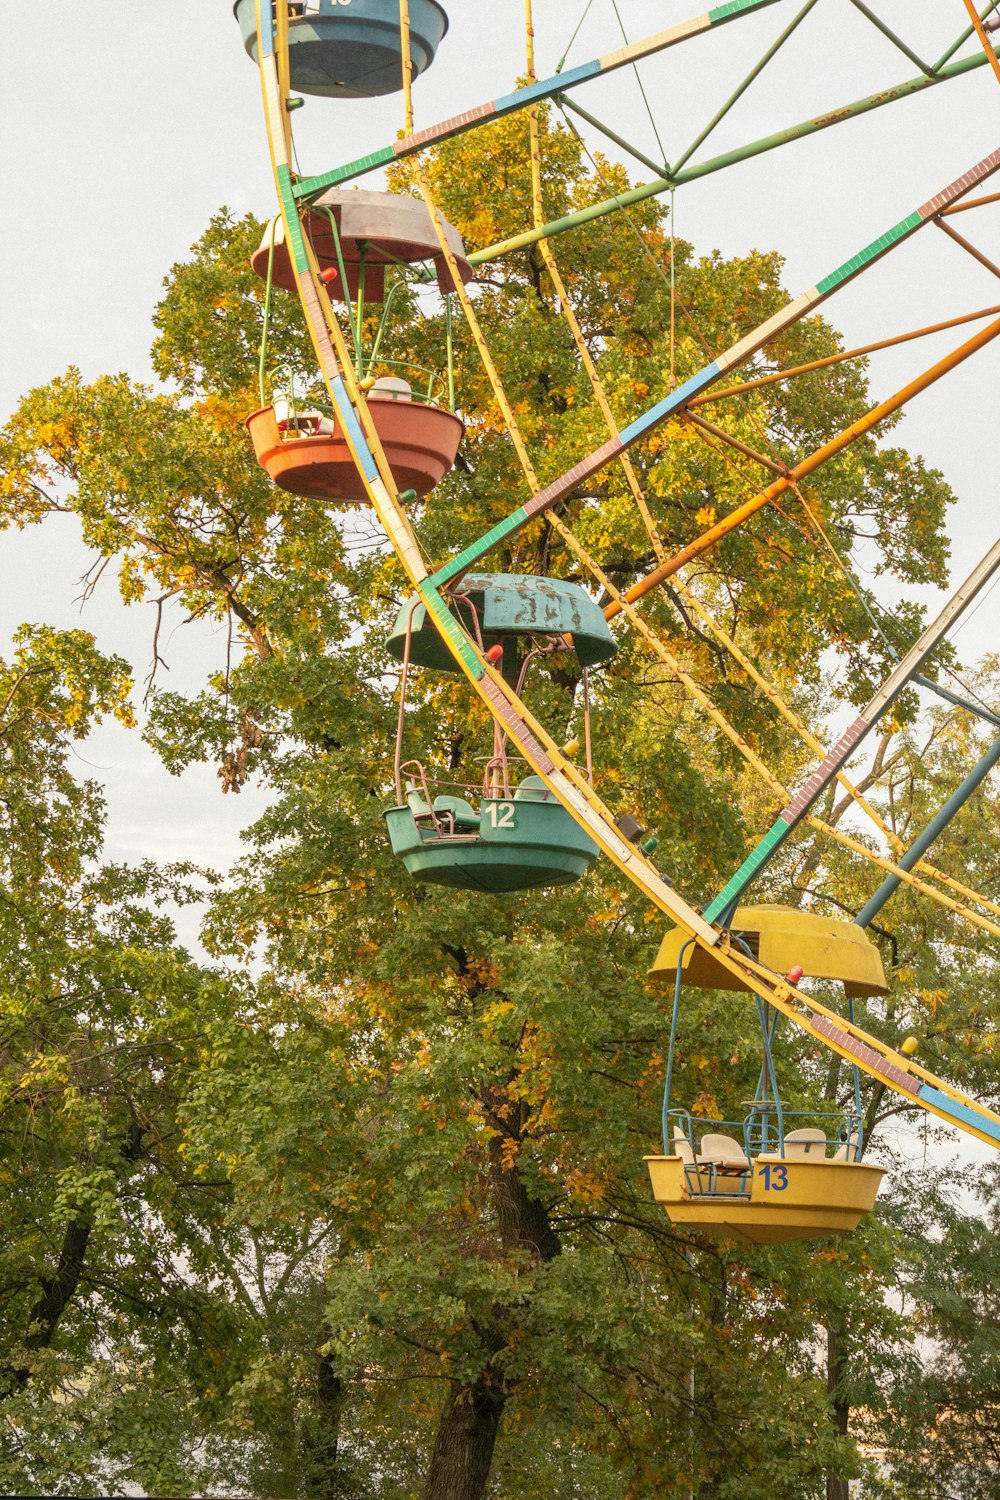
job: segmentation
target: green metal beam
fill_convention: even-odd
[[[655,161],[646,155],[594,115],[566,96],[561,94],[555,96],[555,101],[563,110],[567,109],[585,120],[623,150],[655,173],[660,174],[668,171],[665,163]]]
[[[972,35],[975,28],[970,24],[961,32],[957,38],[933,66],[932,71],[936,74]],[[988,0],[980,12],[980,19],[985,20],[996,8],[996,0]]]
[[[673,184],[668,178],[658,178],[652,182],[572,213],[472,254],[468,258],[470,265],[477,266],[498,259],[503,255],[541,240],[550,238],[602,217],[613,211],[633,205],[669,190]]]
[[[960,60],[942,69],[934,77],[920,76],[811,119],[685,169],[672,178],[660,177],[646,184],[492,245],[471,255],[468,259],[473,266],[487,263],[515,250],[568,231],[622,208],[627,207],[668,191],[672,188],[714,173],[784,145],[963,75],[984,65],[987,60],[986,53],[980,52],[969,58]]]
[[[850,0],[856,9],[928,77],[933,77],[936,70],[921,59],[879,16],[875,14],[863,0]]]
[[[675,175],[683,166],[729,112],[799,26],[816,4],[818,0],[806,0],[806,3],[718,111],[672,167],[668,167],[668,175]]]

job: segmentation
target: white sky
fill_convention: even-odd
[[[21,393],[76,363],[87,377],[119,370],[149,380],[150,314],[169,266],[183,257],[219,205],[269,216],[274,200],[255,70],[243,52],[228,0],[49,0],[7,28],[0,139],[6,221],[1,241],[0,417],[9,414]],[[998,145],[1000,84],[986,68],[680,189],[676,206],[678,232],[704,252],[779,248],[787,258],[786,284],[791,295],[811,285]],[[84,753],[108,787],[112,857],[193,858],[223,867],[239,852],[238,831],[263,804],[258,792],[222,798],[212,767],[171,779],[134,735],[112,728],[95,734]],[[797,34],[696,156],[702,159],[913,76],[917,71],[844,0],[820,0]],[[1000,341],[918,400],[893,435],[942,469],[960,496],[951,521],[955,575],[968,570],[997,531],[993,444]],[[823,312],[855,345],[1000,301],[1000,282],[931,227],[827,304]],[[667,155],[675,159],[797,11],[798,0],[782,2],[641,65],[643,80]],[[523,0],[445,0],[452,22],[434,66],[414,88],[418,129],[509,90],[523,67]],[[0,641],[24,619],[80,624],[78,580],[89,562],[68,519],[20,534],[1,534]],[[303,171],[319,171],[393,140],[402,118],[400,98],[349,103],[310,99],[294,118]],[[932,63],[966,22],[963,0],[873,0],[878,13]],[[103,647],[129,657],[140,681],[148,667],[151,612],[123,609],[109,580],[81,616]],[[655,158],[658,149],[632,73],[627,70],[576,91],[574,97]],[[174,629],[166,640],[170,687],[197,686],[225,652],[223,635],[203,625]],[[873,392],[883,398],[970,333],[960,329],[882,356],[873,365]],[[535,0],[538,72],[554,72],[586,0]],[[699,0],[617,0],[631,40],[698,13]],[[611,0],[592,0],[567,63],[583,62],[621,44]],[[958,640],[965,660],[996,646],[996,603],[990,599]],[[958,227],[1000,261],[1000,206],[961,217]]]

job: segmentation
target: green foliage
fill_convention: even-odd
[[[664,1000],[644,978],[661,925],[607,863],[571,889],[494,899],[413,886],[388,852],[381,810],[391,797],[396,678],[382,649],[404,582],[369,520],[275,491],[255,465],[241,422],[256,404],[263,289],[245,266],[262,226],[221,212],[170,278],[155,317],[157,392],[118,376],[85,383],[74,369],[26,397],[0,438],[0,507],[9,526],[70,509],[100,557],[117,561],[126,604],[173,598],[228,625],[228,646],[198,694],[156,693],[144,734],[170,771],[216,761],[226,790],[260,773],[273,795],[228,883],[210,886],[204,936],[214,963],[199,966],[177,947],[164,907],[204,889],[195,871],[101,869],[101,799],[68,775],[66,748],[102,712],[127,717],[125,676],[82,633],[26,632],[0,682],[8,899],[0,904],[4,1416],[0,1477],[9,1488],[83,1491],[127,1484],[161,1492],[416,1498],[442,1441],[474,1416],[495,1433],[490,1500],[703,1500],[819,1500],[829,1473],[852,1478],[866,1468],[840,1416],[857,1407],[874,1429],[931,1409],[912,1328],[891,1300],[901,1259],[932,1334],[966,1350],[984,1311],[970,1274],[936,1296],[942,1267],[990,1263],[982,1234],[956,1218],[940,1242],[914,1236],[906,1202],[892,1203],[847,1245],[742,1250],[675,1232],[651,1200],[641,1155],[657,1145],[665,1043]],[[881,637],[812,522],[843,552],[865,536],[875,570],[912,583],[942,578],[947,485],[918,459],[867,439],[704,559],[699,594],[814,723],[868,690],[916,620],[903,610]],[[678,245],[674,372],[663,213],[647,202],[628,232],[613,218],[557,242],[561,270],[619,421],[625,422],[783,304],[780,259],[762,251],[731,262]],[[605,798],[659,831],[661,866],[692,901],[718,888],[775,808],[775,796],[624,628],[618,658],[593,679],[596,772]],[[607,437],[536,249],[491,264],[475,287],[477,307],[542,480],[561,473]],[[889,1037],[911,1028],[959,1082],[992,1094],[996,1007],[983,940],[905,894],[879,932],[898,985],[870,1022]],[[426,554],[440,558],[508,512],[526,490],[469,337],[457,334],[457,382],[466,435],[460,464],[413,513]],[[760,486],[761,470],[675,423],[641,443],[633,455],[667,549],[678,548]],[[427,166],[445,211],[475,249],[522,228],[531,215],[524,121],[509,120],[444,145]],[[760,390],[724,410],[740,441],[791,463],[868,409],[864,368],[857,363]],[[650,624],[786,785],[797,780],[809,754],[701,630],[681,597],[665,590],[647,602]],[[678,1095],[720,1113],[754,1088],[760,1046],[746,1005],[692,995],[675,1080]],[[897,716],[873,795],[903,837],[975,750],[974,737],[943,716],[925,744]],[[415,672],[407,726],[413,754],[473,782],[493,729],[459,678]],[[567,504],[567,520],[619,588],[643,576],[654,558],[621,474],[609,468]],[[869,873],[811,836],[789,846],[769,877],[769,894],[858,910]],[[608,196],[625,178],[543,117],[544,207],[553,216]],[[440,363],[444,318],[425,297],[396,301],[392,354],[429,367]],[[785,1038],[780,1055],[804,1104],[847,1100],[849,1080],[800,1040]],[[557,660],[532,677],[533,704],[559,737],[579,729],[579,673]],[[985,799],[944,850],[991,889],[995,799]],[[832,328],[811,317],[763,351],[754,370],[824,358],[839,346]],[[580,577],[556,532],[540,523],[495,566]],[[276,292],[269,357],[309,373],[309,349],[293,298]],[[972,1363],[946,1396],[967,1415],[979,1389]],[[821,1373],[816,1330],[829,1330],[839,1353]],[[874,1127],[888,1103],[875,1093],[865,1100]]]

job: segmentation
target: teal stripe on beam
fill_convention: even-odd
[[[464,571],[499,542],[516,530],[530,518],[526,508],[522,505],[509,516],[497,524],[432,575],[430,582],[435,588],[439,588]]]
[[[262,56],[267,57],[273,56],[275,51],[275,41],[274,18],[270,0],[261,0],[260,9],[260,29],[258,41]]]
[[[826,295],[856,274],[925,222],[918,210],[914,211],[901,221],[847,261],[832,273],[817,283],[817,291],[822,295]]]
[[[920,1086],[917,1096],[918,1100],[934,1106],[953,1118],[956,1123],[970,1125],[979,1131],[1000,1143],[1000,1124],[979,1113],[975,1107],[956,1100],[929,1084],[925,1083]]]
[[[497,98],[494,103],[494,113],[498,117],[551,96],[555,92],[572,87],[576,84],[602,72],[601,63],[596,59],[560,74],[524,87],[507,95]]]
[[[710,923],[717,922],[730,905],[737,900],[758,869],[767,862],[774,850],[790,832],[789,826],[779,819],[754,849],[720,894],[703,911],[704,919]]]
[[[463,660],[477,680],[485,676],[485,669],[439,592],[433,585],[426,582],[420,585],[419,591],[429,613],[433,614],[435,623],[440,632],[448,636],[458,649]]]
[[[309,263],[297,209],[289,167],[285,164],[278,164],[276,170],[285,216],[286,226],[292,257],[297,270],[304,275],[309,275]]]

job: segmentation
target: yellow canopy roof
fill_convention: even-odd
[[[887,994],[888,990],[881,955],[864,930],[855,924],[779,905],[737,908],[730,925],[732,932],[742,937],[759,963],[784,976],[794,967],[801,966],[805,976],[843,981],[847,996],[858,998]],[[684,983],[703,988],[749,991],[748,987],[719,962],[713,951],[693,944],[684,956]],[[649,974],[673,981],[680,951],[689,938],[681,928],[668,930]]]

